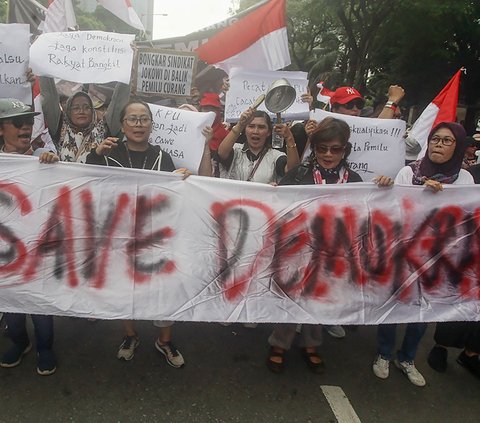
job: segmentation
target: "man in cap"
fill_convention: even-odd
[[[58,157],[53,153],[43,148],[34,149],[31,145],[31,140],[34,118],[39,113],[32,111],[30,107],[16,99],[4,98],[0,100],[0,152],[5,153],[28,155],[36,154],[40,161],[46,163],[51,163],[58,161]],[[7,368],[15,367],[20,364],[24,355],[30,351],[32,347],[26,328],[26,315],[21,313],[5,313],[4,317],[8,328],[8,335],[14,344],[3,355],[0,359],[0,367]],[[31,317],[34,325],[37,351],[37,373],[41,375],[52,375],[56,369],[56,360],[52,350],[53,344],[53,316],[33,315]]]

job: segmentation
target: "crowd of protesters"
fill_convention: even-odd
[[[202,112],[214,111],[216,117],[212,126],[203,128],[204,148],[199,169],[176,169],[170,155],[158,146],[149,143],[153,117],[145,98],[130,98],[130,86],[119,83],[106,94],[95,97],[93,85],[62,99],[52,78],[39,78],[46,122],[54,145],[50,148],[32,142],[33,119],[37,112],[17,99],[0,98],[0,147],[2,153],[38,156],[40,162],[51,164],[58,161],[181,173],[187,177],[191,171],[207,177],[216,177],[276,185],[317,185],[361,182],[362,178],[349,167],[348,157],[352,149],[349,126],[341,119],[329,117],[320,122],[310,120],[292,125],[288,123],[273,124],[267,113],[251,108],[244,110],[235,126],[224,124],[222,99],[228,87],[227,75],[214,69],[215,81],[210,81],[204,74],[188,103],[178,106],[187,110]],[[410,185],[424,185],[435,192],[442,190],[444,184],[462,185],[480,183],[480,166],[477,162],[476,151],[480,145],[480,134],[468,138],[463,127],[454,122],[441,122],[430,131],[425,156],[415,159],[420,150],[417,141],[405,136],[408,165],[400,170],[394,181],[380,174],[374,179],[380,190],[395,183]],[[276,373],[281,373],[285,365],[285,352],[293,346],[296,336],[308,369],[316,373],[325,372],[325,366],[319,350],[324,329],[337,339],[346,336],[342,326],[276,324],[268,341],[270,348],[266,360],[267,368]],[[372,365],[374,375],[385,380],[389,375],[389,365],[392,360],[414,385],[423,386],[427,383],[413,361],[427,325],[423,323],[409,323],[400,349],[394,357],[396,324],[378,325],[378,354]],[[480,377],[480,324],[475,322],[437,323],[433,348],[428,357],[428,365],[440,372],[446,371],[448,348],[462,348],[458,362]],[[4,318],[12,346],[1,354],[0,367],[7,368],[16,367],[33,347],[26,329],[26,314],[4,313]],[[53,351],[54,323],[51,316],[32,315],[37,353],[37,371],[41,376],[55,373],[57,362]],[[338,87],[331,98],[331,112],[360,117],[366,105],[363,97],[354,87]],[[172,367],[181,368],[186,364],[182,354],[172,341],[173,322],[153,322],[160,330],[154,345]],[[132,360],[140,341],[133,321],[123,321],[124,336],[118,349],[117,359]],[[401,86],[391,85],[388,94],[388,99],[376,117],[390,119],[401,117],[400,102],[405,94]],[[272,148],[272,136],[275,132],[283,137],[286,143],[282,150]],[[313,97],[306,93],[301,97],[313,107]]]

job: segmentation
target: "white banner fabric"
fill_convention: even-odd
[[[0,97],[5,98],[14,98],[30,105],[32,104],[32,93],[31,84],[27,81],[26,74],[28,66],[30,42],[30,28],[28,24],[0,24]]]
[[[303,72],[281,71],[270,71],[252,70],[241,68],[234,68],[229,72],[230,88],[226,94],[225,113],[225,120],[228,122],[235,122],[239,120],[241,113],[254,104],[255,100],[262,94],[266,94],[269,88],[273,82],[281,78],[286,78],[296,91],[296,98],[291,107],[281,114],[283,119],[290,120],[301,120],[308,119],[309,113],[309,104],[301,101],[301,95],[307,93],[308,86],[307,73]],[[258,110],[267,111],[264,103],[258,107]],[[275,115],[269,113],[272,117]]]
[[[365,324],[423,321],[479,320],[480,299],[480,186],[446,186],[444,191],[435,193],[420,186],[379,188],[371,183],[273,187],[269,185],[191,176],[183,181],[179,175],[139,170],[72,164],[41,165],[35,158],[0,155],[0,311],[118,319],[123,318],[187,321],[274,322]]]
[[[352,151],[348,159],[351,169],[360,174],[364,181],[371,181],[375,176],[384,175],[394,178],[398,172],[405,164],[405,144],[403,136],[405,132],[406,125],[405,121],[398,119],[379,119],[351,116],[328,112],[318,109],[310,111],[310,118],[318,122],[322,121],[325,117],[332,117],[343,120],[348,123],[351,131],[350,141],[352,145]],[[304,156],[309,154],[311,150],[304,152]]]
[[[196,174],[203,154],[205,142],[205,138],[202,134],[202,129],[206,126],[211,126],[215,118],[215,113],[211,112],[203,113],[168,107],[149,104],[153,117],[152,133],[149,142],[159,146],[171,155],[176,168],[186,168],[191,172]]]
[[[135,36],[130,34],[121,34],[98,31],[79,31],[75,32],[59,32],[47,33],[40,35],[30,48],[30,65],[35,75],[53,77],[80,83],[105,83],[113,81],[122,82],[126,84],[130,83],[133,55],[133,51],[130,45],[133,41]]]

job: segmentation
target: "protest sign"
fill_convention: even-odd
[[[132,82],[135,92],[143,94],[151,94],[160,95],[167,98],[184,97],[190,97],[193,76],[195,75],[196,71],[197,56],[192,53],[187,53],[154,49],[139,49],[136,56],[134,77]]]
[[[250,70],[242,68],[233,68],[229,74],[230,84],[230,88],[226,95],[225,110],[225,120],[228,122],[234,122],[239,120],[241,113],[254,104],[255,100],[262,94],[266,93],[273,82],[281,78],[286,78],[295,89],[297,94],[296,100],[289,109],[282,113],[282,118],[290,120],[299,120],[308,119],[309,113],[309,104],[301,101],[301,95],[307,93],[308,86],[307,73],[303,72],[275,71],[266,71]],[[267,111],[264,104],[263,104],[257,109]]]
[[[153,115],[152,132],[149,141],[151,144],[158,145],[171,156],[176,168],[186,168],[191,172],[196,174],[203,154],[205,142],[205,138],[202,134],[202,129],[206,126],[211,126],[215,118],[214,112],[203,113],[149,104],[151,110]]]
[[[445,185],[444,191],[435,193],[422,186],[398,186],[383,188],[367,183],[274,187],[264,184],[192,176],[183,181],[180,175],[142,170],[72,164],[41,165],[36,158],[2,155],[0,159],[0,311],[93,317],[112,319],[122,318],[197,321],[282,322],[340,324],[371,324],[425,321],[479,320],[480,292],[480,210],[478,202],[480,186]]]
[[[28,65],[30,41],[30,32],[29,25],[25,24],[0,24],[0,96],[4,98],[15,98],[27,104],[32,104],[32,95],[31,86],[26,77]]]
[[[375,176],[384,175],[394,178],[398,172],[405,164],[405,144],[403,136],[405,132],[406,125],[404,121],[399,119],[379,119],[367,118],[337,114],[317,109],[310,112],[310,118],[318,122],[322,120],[326,117],[332,117],[343,120],[349,124],[351,132],[350,141],[352,145],[352,151],[348,159],[351,169],[360,174],[364,181],[371,181]],[[310,149],[306,149],[304,157],[309,154]]]
[[[30,49],[30,65],[35,75],[60,78],[69,81],[81,83],[104,83],[114,81],[122,82],[126,84],[130,83],[133,55],[133,51],[130,44],[134,39],[134,35],[111,33],[99,31],[80,31],[76,32],[62,32],[44,33],[33,43]]]

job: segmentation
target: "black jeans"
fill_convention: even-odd
[[[52,349],[54,336],[53,321],[53,316],[37,315],[31,315],[32,320],[34,327],[37,351],[39,352]],[[26,327],[26,314],[10,313],[5,313],[5,319],[8,326],[8,334],[11,340],[20,348],[25,348],[30,343]]]
[[[442,323],[437,323],[434,338],[435,342],[446,347],[463,348],[467,349],[472,352],[480,353],[480,322],[440,322]]]

